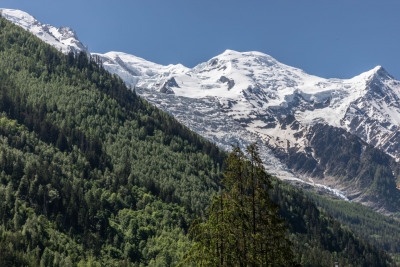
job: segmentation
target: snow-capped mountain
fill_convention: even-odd
[[[224,53],[190,69],[181,65],[174,65],[162,66],[131,55],[115,52],[111,52],[103,55],[95,54],[102,59],[104,67],[111,72],[119,75],[128,85],[173,94],[178,97],[185,97],[196,99],[213,97],[218,100],[219,106],[229,116],[235,120],[241,122],[247,130],[261,135],[268,139],[275,137],[281,137],[291,135],[286,131],[280,131],[277,127],[277,119],[292,113],[302,126],[318,123],[326,123],[330,125],[343,128],[357,135],[367,142],[384,150],[396,159],[400,157],[399,148],[396,142],[398,126],[400,122],[400,83],[392,77],[379,65],[373,69],[351,79],[325,79],[307,74],[299,69],[282,64],[270,56],[259,52],[246,52],[242,53],[226,49]],[[292,138],[288,140],[296,145],[297,141]]]
[[[96,57],[108,71],[121,77],[125,83],[145,99],[171,114],[188,127],[223,148],[229,150],[231,144],[239,143],[243,147],[255,141],[260,144],[260,153],[266,167],[267,171],[283,179],[303,182],[329,191],[345,199],[350,198],[374,206],[361,187],[348,182],[344,183],[334,179],[322,179],[329,176],[329,168],[322,160],[315,140],[319,140],[318,135],[324,135],[332,131],[321,125],[337,128],[334,132],[345,138],[333,138],[343,143],[351,139],[361,149],[355,153],[361,159],[364,150],[368,149],[368,144],[372,145],[388,154],[396,160],[400,160],[400,82],[391,77],[380,65],[351,79],[327,79],[307,74],[300,69],[283,64],[270,56],[259,52],[241,52],[227,50],[221,54],[192,68],[188,68],[180,64],[163,66],[132,55],[120,52],[110,52],[105,54],[91,53],[91,57]],[[64,53],[87,51],[70,28],[57,28],[38,22],[31,16],[21,11],[0,9],[2,16],[36,35],[44,41],[56,47]],[[313,168],[290,164],[294,158],[300,158],[310,163]],[[364,141],[354,141],[351,135],[355,135]],[[390,180],[394,183],[396,179],[394,172]]]
[[[259,52],[238,52],[229,50],[191,69],[178,65],[161,66],[127,54],[114,52],[103,55],[93,54],[102,59],[104,68],[119,75],[131,87],[136,86],[136,91],[147,100],[173,115],[187,126],[225,149],[230,149],[230,144],[240,143],[243,147],[256,140],[261,146],[261,154],[267,170],[281,178],[294,181],[298,180],[328,190],[345,199],[350,198],[374,206],[374,201],[370,201],[370,193],[363,192],[361,182],[354,183],[322,178],[329,176],[330,170],[328,165],[322,166],[320,155],[315,147],[316,135],[326,135],[327,128],[314,126],[324,124],[339,128],[356,135],[366,142],[357,141],[361,148],[357,157],[362,158],[368,143],[384,151],[397,160],[399,156],[398,149],[400,142],[396,134],[399,123],[400,108],[398,100],[400,96],[400,83],[391,77],[380,65],[351,79],[326,79],[310,75],[299,69],[282,64],[270,56]],[[294,158],[312,162],[311,167],[302,166],[296,167],[290,163]],[[390,178],[394,190],[396,177],[394,173]],[[345,144],[346,138],[339,141]]]
[[[63,27],[57,28],[48,24],[43,24],[38,21],[32,16],[24,11],[11,9],[0,8],[0,15],[10,21],[19,26],[32,33],[38,37],[45,42],[53,46],[64,53],[68,53],[71,51],[75,53],[82,51],[88,52],[88,50],[78,39],[75,32],[71,28],[67,27]]]

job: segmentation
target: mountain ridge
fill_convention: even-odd
[[[314,124],[324,124],[343,129],[390,155],[396,160],[400,160],[400,136],[398,130],[400,123],[400,105],[396,104],[400,98],[400,84],[379,65],[374,68],[350,79],[327,79],[307,74],[303,70],[283,64],[267,54],[255,51],[239,52],[228,49],[221,54],[192,68],[188,68],[180,64],[163,66],[129,54],[120,52],[110,52],[105,54],[91,53],[92,57],[96,58],[106,70],[121,77],[126,84],[147,100],[176,117],[179,121],[221,147],[229,150],[232,143],[238,143],[243,147],[255,141],[260,142],[262,149],[261,156],[266,166],[267,171],[283,179],[306,182],[314,185],[318,184],[308,175],[304,176],[305,170],[297,171],[286,166],[281,161],[275,151],[287,153],[293,148],[302,153],[307,153],[309,143],[304,137]],[[331,184],[329,190],[346,199],[346,192],[341,192],[342,186]],[[284,121],[292,116],[295,121],[287,128]],[[88,52],[82,47],[72,50],[62,52]],[[319,180],[321,188],[327,186],[323,180]],[[9,11],[2,9],[3,16]],[[397,175],[391,179],[400,180]],[[359,187],[348,190],[361,190]]]
[[[47,43],[48,43],[64,53],[72,52],[77,53],[83,51],[89,53],[87,45],[86,48],[79,40],[74,30],[69,27],[60,27],[58,28],[48,24],[43,24],[35,18],[29,14],[25,12],[20,10],[12,9],[0,8],[0,15],[10,21],[28,31],[32,33]]]

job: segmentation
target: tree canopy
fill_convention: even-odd
[[[287,266],[294,265],[294,256],[291,248],[291,244],[287,237],[287,228],[284,222],[278,215],[278,207],[271,199],[268,192],[271,188],[271,176],[265,172],[263,165],[258,153],[258,148],[256,144],[252,144],[246,149],[246,156],[237,145],[227,158],[227,167],[222,182],[225,187],[222,193],[214,198],[208,212],[208,219],[204,222],[195,222],[190,229],[190,233],[195,242],[192,248],[186,256],[185,262],[193,262],[203,266]]]

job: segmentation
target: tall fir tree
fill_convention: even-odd
[[[190,227],[190,235],[194,240],[194,244],[183,261],[182,265],[194,263],[200,266],[291,266],[295,265],[291,244],[286,236],[287,229],[284,221],[278,216],[278,207],[270,198],[268,192],[271,188],[271,176],[266,173],[259,155],[257,144],[252,144],[246,149],[247,155],[236,145],[227,160],[227,169],[222,182],[225,188],[222,193],[214,198],[208,211],[208,217],[205,222],[197,221]]]

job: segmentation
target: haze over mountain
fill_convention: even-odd
[[[92,57],[101,62],[105,69],[121,77],[125,83],[150,102],[170,113],[190,128],[225,149],[229,149],[232,143],[238,143],[243,147],[257,140],[261,145],[261,156],[269,172],[283,179],[299,181],[319,187],[334,193],[344,199],[353,199],[385,212],[397,212],[399,207],[381,199],[389,196],[383,192],[389,192],[390,198],[396,198],[398,191],[394,189],[398,179],[397,166],[394,162],[399,160],[399,148],[398,129],[400,121],[400,83],[392,77],[380,65],[351,79],[326,79],[308,74],[301,70],[281,63],[270,56],[259,52],[240,52],[227,50],[223,53],[190,69],[180,64],[163,66],[132,55],[120,52],[110,52],[105,54],[91,53]],[[384,166],[388,171],[390,177],[382,181],[373,174],[364,174],[359,161],[355,166],[342,166],[341,172],[331,167],[336,158],[330,157],[328,166],[322,159],[322,155],[317,152],[315,137],[326,135],[329,129],[320,125],[332,126],[339,135],[332,138],[339,143],[339,136],[349,136],[340,141],[339,147],[355,136],[351,144],[357,143],[353,156],[362,159],[370,145],[391,156],[382,162],[377,158],[375,163]],[[4,17],[36,35],[43,40],[65,53],[71,52],[87,51],[71,29],[57,29],[49,25],[43,25],[24,12],[20,11],[3,9],[2,13]],[[294,157],[302,159],[309,164],[291,164]],[[379,193],[370,186],[381,188]],[[344,182],[341,176],[347,177]]]

